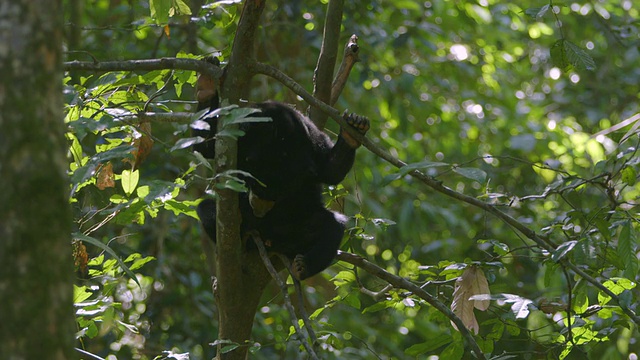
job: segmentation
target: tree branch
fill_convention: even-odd
[[[331,83],[337,57],[338,42],[340,34],[340,29],[342,22],[344,0],[330,0],[328,5],[323,32],[323,40],[317,65],[314,74],[314,97],[325,103],[330,103],[332,95],[332,87]],[[311,107],[309,117],[319,129],[324,129],[328,115],[318,108]]]
[[[315,350],[318,343],[317,342],[317,337],[315,333],[312,328],[310,320],[305,308],[304,299],[304,295],[302,289],[301,281],[291,274],[291,263],[285,255],[279,254],[278,255],[280,259],[288,270],[291,275],[292,280],[299,300],[298,304],[299,308],[299,312],[303,320],[303,323],[313,346]]]
[[[200,60],[194,59],[172,58],[162,58],[158,59],[149,59],[116,61],[94,62],[82,62],[77,60],[63,63],[63,69],[66,71],[90,71],[97,72],[120,71],[135,71],[140,70],[147,71],[172,69],[177,70],[188,70],[195,71],[206,74],[216,79],[220,78],[222,74],[222,69],[210,63]]]
[[[278,274],[278,272],[273,265],[266,250],[259,234],[254,233],[250,235],[253,239],[258,249],[265,266],[281,290],[284,300],[284,304],[289,313],[292,324],[299,339],[305,349],[312,359],[318,359],[317,355],[303,334],[289,296],[286,284],[282,280]],[[310,338],[310,333],[308,337]]]
[[[449,308],[423,289],[403,278],[388,272],[358,255],[350,253],[339,251],[336,259],[358,266],[372,275],[384,280],[395,287],[408,290],[428,303],[449,318],[458,328],[461,334],[466,340],[469,347],[475,356],[480,359],[484,359],[485,357],[472,335],[464,324]]]
[[[350,39],[345,46],[343,54],[343,58],[340,67],[332,84],[331,97],[329,105],[333,106],[337,101],[345,86],[349,75],[353,67],[359,60],[358,56],[359,52],[359,47],[357,43],[358,38],[355,34],[350,37]]]

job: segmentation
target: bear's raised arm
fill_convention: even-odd
[[[342,128],[338,139],[326,156],[323,162],[319,164],[318,178],[320,182],[331,185],[335,185],[341,182],[350,170],[353,165],[356,149],[361,145],[356,139],[352,137]],[[353,114],[345,114],[344,119],[348,124],[359,132],[364,135],[368,130],[370,126],[369,120],[365,117],[360,116]]]

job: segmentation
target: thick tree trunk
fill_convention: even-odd
[[[0,304],[0,359],[69,359],[77,357],[73,352],[74,332],[72,297],[72,265],[70,239],[71,216],[67,195],[69,190],[67,182],[63,120],[61,49],[63,25],[61,0],[15,0],[2,2],[0,9],[0,190]]]
[[[244,346],[250,339],[253,322],[261,295],[270,278],[258,255],[245,253],[240,238],[240,218],[238,210],[238,196],[236,192],[227,189],[218,192],[217,209],[217,259],[216,264],[217,288],[216,295],[219,317],[219,330],[218,339],[227,340],[243,345],[235,350],[224,354],[218,353],[218,359],[227,360],[241,360],[247,357],[248,346]],[[237,30],[222,92],[223,97],[232,103],[236,103],[248,94],[250,89],[249,85],[252,75],[245,64],[254,58],[254,46],[256,29],[266,2],[257,0],[250,0],[245,2]],[[216,154],[217,173],[236,168],[237,142],[229,137],[223,137],[216,142]]]

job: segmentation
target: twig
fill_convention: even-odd
[[[271,262],[269,256],[259,235],[255,233],[249,235],[253,238],[261,257],[267,269],[280,288],[284,298],[284,303],[290,315],[292,323],[296,333],[298,336],[300,341],[312,359],[318,359],[318,358],[315,352],[309,344],[302,332],[299,326],[299,323],[289,296],[286,285],[279,276],[277,271]]]
[[[333,106],[337,101],[345,86],[349,75],[353,67],[359,60],[358,55],[359,51],[358,38],[355,34],[350,37],[349,42],[345,45],[342,62],[334,80],[332,84],[331,97],[329,105]]]
[[[355,254],[339,251],[337,259],[359,267],[371,274],[390,283],[395,287],[405,289],[420,297],[446,316],[455,323],[463,337],[464,337],[472,352],[477,358],[484,359],[485,357],[472,335],[464,324],[449,308],[423,289],[403,278],[390,273],[360,256]]]
[[[309,317],[306,311],[304,301],[304,295],[302,291],[302,286],[300,281],[292,274],[291,278],[293,279],[294,286],[299,300],[298,305],[300,314],[303,320],[303,323],[308,334],[311,340],[314,347],[315,348],[317,344],[317,337],[312,327],[310,322]],[[291,265],[289,259],[285,256],[281,254],[278,254],[286,269],[291,273]]]
[[[164,122],[169,123],[173,122],[180,123],[190,123],[194,118],[194,113],[175,112],[171,113],[142,112],[142,113],[120,116],[116,118],[117,120],[124,121],[134,124],[136,123],[149,122]]]

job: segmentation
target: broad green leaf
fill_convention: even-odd
[[[132,254],[123,261],[126,263],[130,262],[134,261],[133,262],[130,267],[131,271],[136,270],[140,268],[146,264],[147,263],[156,260],[153,256],[149,256],[142,258],[141,254],[137,253],[133,253],[135,254]]]
[[[172,0],[149,0],[150,14],[151,18],[155,18],[156,24],[167,24],[169,19],[169,14],[172,7]]]
[[[579,70],[586,70],[593,71],[597,68],[595,62],[587,52],[575,44],[565,39],[560,39],[554,43],[551,49],[551,58],[554,65],[565,71],[569,70],[573,67]]]
[[[636,170],[631,166],[627,166],[622,170],[621,174],[621,178],[623,182],[629,186],[634,186],[636,182],[637,176]]]
[[[571,64],[568,59],[566,54],[566,50],[564,46],[564,39],[560,39],[555,42],[552,46],[550,50],[550,54],[553,65],[557,67],[566,72],[571,69]]]
[[[93,293],[89,291],[88,291],[86,286],[78,286],[74,284],[74,297],[73,301],[75,304],[80,303],[87,299],[93,295]]]
[[[550,4],[547,4],[541,7],[534,7],[525,9],[524,13],[528,16],[538,21],[540,21],[542,17],[544,17],[550,8]]]
[[[445,348],[440,355],[439,358],[444,359],[462,359],[464,354],[464,341],[454,341]]]
[[[576,69],[581,70],[586,70],[593,71],[597,68],[595,62],[591,56],[583,49],[577,45],[569,41],[564,40],[565,53],[568,60]]]
[[[360,300],[358,296],[352,293],[344,297],[342,301],[346,304],[355,309],[361,310],[361,304]]]
[[[453,171],[469,179],[476,181],[480,183],[484,183],[487,177],[487,176],[486,172],[480,169],[476,168],[459,167],[455,167],[454,166]]]
[[[635,235],[632,230],[633,230],[629,221],[626,221],[622,227],[618,239],[618,255],[624,264],[624,273],[626,277],[633,278],[637,275],[638,269],[638,260],[636,256],[636,240]]]
[[[170,150],[170,152],[181,149],[184,149],[203,142],[207,139],[204,138],[199,136],[195,136],[197,137],[180,138]]]
[[[221,345],[222,346],[222,350],[220,350],[224,353],[226,353],[235,349],[239,347],[241,345],[230,340],[222,340],[218,339],[211,344],[213,346],[217,346]]]
[[[121,176],[121,184],[124,191],[129,197],[136,188],[138,184],[140,175],[138,170],[130,171],[132,170],[123,170]]]
[[[429,352],[433,351],[453,341],[450,334],[442,334],[428,340],[428,341],[410,346],[409,348],[405,349],[405,354],[409,356],[418,356],[423,354]]]
[[[366,308],[362,311],[363,314],[377,312],[394,306],[396,302],[395,301],[385,300],[387,301],[382,301],[370,306]]]
[[[190,15],[192,14],[191,10],[187,4],[182,0],[174,0],[174,6],[176,10],[176,15]]]

